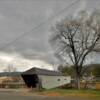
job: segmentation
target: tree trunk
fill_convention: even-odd
[[[80,76],[77,75],[76,78],[76,88],[80,90]]]

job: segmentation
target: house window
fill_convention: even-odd
[[[57,80],[60,81],[60,79]]]

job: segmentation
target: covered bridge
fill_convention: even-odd
[[[31,68],[33,69],[30,69],[25,72],[24,72],[21,74],[24,80],[28,87],[33,87],[34,88],[38,87],[48,89],[57,87],[70,83],[71,79],[71,77],[69,76],[63,76],[62,73],[56,71],[52,71],[43,69],[35,68]]]
[[[23,77],[21,78],[25,81],[22,82],[22,79],[21,82],[22,83],[24,83],[28,86],[26,87],[33,88],[40,88],[49,89],[65,85],[65,84],[69,84],[71,80],[71,77],[69,76],[63,76],[62,73],[55,71],[54,71],[43,69],[33,67],[33,68],[30,69],[24,72],[6,72],[0,73],[0,77],[6,77],[4,76],[9,77]]]

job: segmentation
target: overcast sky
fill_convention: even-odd
[[[75,0],[0,0],[0,71],[2,71],[10,64],[11,64],[16,67],[17,67],[18,70],[22,71],[34,66],[41,67],[49,69],[53,69],[51,66],[55,65],[60,62],[53,56],[52,51],[48,42],[50,32],[50,28],[55,21],[65,16],[68,16],[72,14],[74,15],[81,10],[85,10],[84,9],[91,11],[97,8],[99,9],[100,1],[100,0],[81,0],[72,6],[68,9],[64,9],[68,6],[73,2],[77,1]],[[92,59],[92,61],[96,62],[95,61],[99,62],[99,56],[97,56]],[[33,28],[39,25],[40,25],[37,29],[33,30],[32,30]],[[25,35],[21,37],[20,37],[24,32],[25,34]],[[42,23],[45,22],[45,24],[41,25],[39,24]],[[16,38],[18,39],[17,41],[13,42]],[[55,17],[51,17],[53,16],[55,16]]]

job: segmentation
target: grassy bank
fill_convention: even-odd
[[[81,89],[83,90],[69,89],[61,89],[55,88],[57,89],[44,90],[46,91],[41,92],[41,94],[51,96],[63,96],[76,97],[88,98],[98,100],[100,100],[100,90],[94,90],[86,89],[88,90]]]

